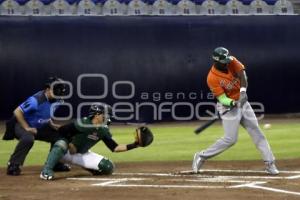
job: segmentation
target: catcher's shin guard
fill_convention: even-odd
[[[67,150],[67,145],[66,141],[62,140],[58,140],[54,145],[49,154],[46,162],[44,168],[44,170],[53,170],[54,167],[62,157],[63,157]]]

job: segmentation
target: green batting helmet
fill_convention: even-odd
[[[216,47],[218,48],[214,49],[212,57],[214,61],[224,64],[228,64],[229,63],[233,60],[232,56],[230,56],[228,49],[227,49],[223,47]]]

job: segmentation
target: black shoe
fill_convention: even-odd
[[[20,175],[21,173],[20,165],[19,164],[15,164],[11,163],[13,164],[8,164],[7,171],[7,175],[16,176]]]
[[[53,171],[56,172],[67,172],[71,170],[71,167],[69,165],[61,163],[58,163],[54,166]]]
[[[90,169],[86,168],[82,168],[85,170],[91,173],[92,175],[97,176],[102,175],[106,175],[104,173],[98,170]]]
[[[84,168],[83,166],[83,169],[89,172],[95,176],[103,175],[99,170]]]

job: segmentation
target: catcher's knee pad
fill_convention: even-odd
[[[56,141],[53,147],[54,149],[54,147],[62,149],[64,153],[66,153],[68,149],[68,145],[66,141],[62,139],[57,141]]]
[[[100,174],[107,175],[108,175],[112,174],[114,169],[114,165],[109,159],[105,158],[104,158],[99,162],[98,167]]]

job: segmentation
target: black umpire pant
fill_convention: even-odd
[[[47,142],[51,143],[51,147],[60,137],[58,132],[47,124],[41,128],[37,129],[37,134],[35,135],[30,132],[26,131],[24,128],[23,129],[19,123],[15,123],[15,136],[19,141],[13,153],[10,158],[9,163],[14,164],[23,165],[23,164],[28,153],[32,147],[34,143],[34,140],[38,140]]]

